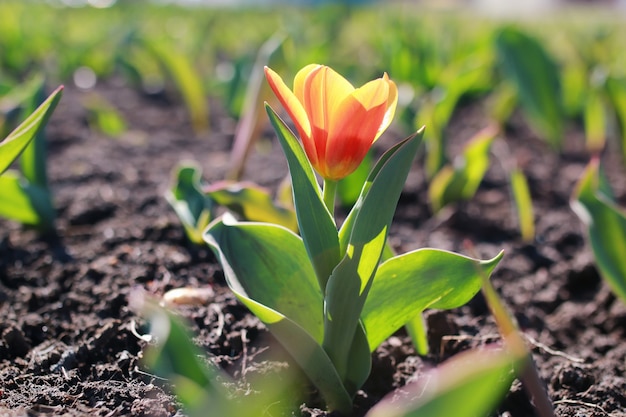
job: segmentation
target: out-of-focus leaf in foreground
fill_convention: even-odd
[[[514,377],[514,369],[518,360],[507,351],[488,350],[472,351],[459,354],[424,376],[417,382],[404,387],[406,398],[394,399],[395,393],[385,398],[368,412],[366,417],[441,417],[445,416],[472,417],[487,415],[496,407],[510,387]]]

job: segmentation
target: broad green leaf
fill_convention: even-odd
[[[420,249],[393,258],[380,265],[362,311],[361,318],[366,329],[369,345],[371,351],[397,330],[427,308],[450,309],[458,307],[466,303],[480,290],[482,282],[479,266],[488,274],[492,272],[502,257],[502,252],[491,260],[481,261],[450,252],[434,249]]]
[[[201,176],[201,172],[199,166],[191,165],[182,165],[175,170],[173,185],[165,194],[166,199],[175,211],[182,223],[189,239],[196,244],[201,244],[204,242],[202,233],[211,220],[212,215],[213,201],[203,193],[200,180]]]
[[[262,223],[236,223],[232,219],[227,222],[218,219],[210,225],[205,234],[205,239],[216,253],[223,267],[227,283],[236,296],[263,322],[302,368],[305,373],[320,391],[330,406],[346,412],[351,409],[351,399],[328,356],[321,347],[323,332],[323,297],[302,241],[297,235],[280,226]]]
[[[312,167],[302,147],[294,135],[270,106],[266,105],[266,109],[271,122],[277,134],[287,159],[292,180],[292,191],[299,229],[310,260],[315,270],[318,280],[323,291],[334,268],[340,261],[340,255],[337,229],[333,217],[324,204],[319,186]]]
[[[599,161],[595,158],[588,166],[581,178],[573,194],[571,204],[573,209],[586,225],[589,239],[597,265],[602,276],[611,288],[622,300],[626,303],[626,257],[626,213],[617,206],[599,190]]]
[[[248,221],[272,223],[283,226],[295,232],[298,232],[298,227],[295,212],[291,209],[286,208],[274,202],[268,190],[253,183],[249,182],[242,182],[222,181],[210,185],[204,189],[205,193],[218,204],[226,207],[231,211],[239,215],[244,219]]]
[[[477,350],[460,353],[423,377],[420,381],[403,387],[406,397],[398,399],[395,393],[385,398],[367,413],[365,417],[442,417],[446,416],[465,417],[487,416],[501,402],[508,391],[515,376],[514,369],[518,367],[520,359],[505,351],[487,350]]]
[[[519,225],[522,238],[525,242],[531,242],[534,238],[535,234],[534,221],[534,212],[529,187],[525,175],[521,170],[516,168],[510,172],[510,181],[512,193],[518,217]]]
[[[607,122],[607,110],[600,90],[596,88],[591,88],[588,92],[584,107],[584,122],[587,150],[591,153],[598,153],[604,148],[606,140]]]
[[[6,138],[0,142],[0,176],[9,167],[13,160],[19,156],[19,155],[33,138],[37,132],[46,122],[59,101],[64,87],[59,87],[25,120]]]
[[[489,166],[489,154],[490,148],[498,133],[498,128],[492,125],[477,133],[464,148],[463,153],[456,158],[454,164],[446,166],[438,172],[431,182],[429,188],[429,197],[432,208],[436,212],[448,204],[459,201],[471,199],[476,192]]]
[[[551,57],[538,41],[519,30],[512,27],[508,27],[500,30],[496,37],[496,48],[504,75],[517,89],[520,104],[534,126],[549,142],[554,148],[559,148],[561,143],[563,134],[564,118],[561,101],[561,91],[559,75],[556,65]]]
[[[352,212],[346,225],[342,226],[343,236],[349,229],[349,237],[344,256],[333,272],[328,282],[325,299],[325,325],[324,346],[341,376],[349,378],[357,374],[358,369],[366,364],[361,365],[354,369],[349,369],[347,363],[355,332],[360,328],[358,324],[360,313],[386,244],[387,235],[400,194],[420,143],[423,130],[396,145],[383,155],[372,171]],[[356,385],[365,381],[351,381]]]

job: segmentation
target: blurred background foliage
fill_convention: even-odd
[[[626,156],[626,54],[622,53],[626,38],[626,9],[617,2],[594,2],[594,7],[567,2],[545,1],[503,6],[497,2],[477,0],[463,2],[401,1],[220,1],[70,0],[26,1],[5,0],[0,3],[0,100],[3,110],[12,108],[2,97],[29,78],[42,75],[51,86],[66,82],[88,91],[103,80],[116,78],[147,94],[166,93],[181,100],[188,108],[190,120],[197,132],[208,130],[209,98],[216,98],[233,118],[240,119],[254,107],[245,103],[247,95],[259,101],[271,99],[268,92],[249,90],[264,88],[254,77],[261,64],[273,66],[289,84],[296,71],[311,61],[331,66],[358,86],[386,72],[399,84],[400,95],[395,124],[402,134],[409,134],[426,123],[426,172],[431,178],[453,158],[446,151],[446,127],[460,102],[477,101],[491,121],[504,128],[514,111],[520,110],[536,133],[558,150],[568,123],[584,126],[590,153],[603,149],[606,140],[612,140]],[[96,96],[83,102],[95,122],[106,121],[101,130],[111,136],[120,135],[130,115],[115,115],[115,108]],[[270,39],[279,39],[270,52],[262,54]]]

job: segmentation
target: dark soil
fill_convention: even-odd
[[[180,312],[190,320],[195,340],[209,358],[241,381],[268,367],[281,368],[287,359],[268,352],[280,352],[261,323],[236,301],[225,286],[221,269],[208,249],[188,244],[178,219],[163,197],[173,169],[181,160],[195,160],[202,166],[206,182],[224,178],[236,121],[226,116],[218,103],[211,103],[210,134],[195,136],[184,109],[173,95],[146,96],[111,81],[96,89],[126,116],[130,129],[118,139],[108,138],[89,128],[87,113],[79,103],[86,93],[69,86],[48,127],[50,179],[58,210],[58,237],[44,236],[5,220],[0,223],[0,415],[40,416],[169,416],[182,413],[166,384],[142,365],[139,358],[147,345],[132,332],[135,326],[142,332],[145,321],[129,308],[129,295],[141,290],[158,298],[170,289],[185,286],[211,288],[214,294],[206,305],[183,307]],[[492,257],[502,249],[507,252],[492,280],[516,317],[531,346],[539,372],[559,417],[626,416],[626,308],[610,291],[597,272],[581,223],[569,207],[569,196],[588,160],[580,127],[571,127],[564,152],[554,153],[516,116],[493,150],[497,156],[475,198],[433,218],[427,203],[427,183],[418,161],[409,176],[390,235],[392,245],[401,252],[427,246],[467,253],[465,242],[472,241],[479,257]],[[354,416],[361,416],[382,396],[423,375],[425,371],[459,351],[499,341],[497,329],[480,294],[465,307],[449,312],[429,312],[431,354],[424,358],[417,357],[406,335],[401,331],[375,351],[373,373],[356,400]],[[517,158],[529,178],[535,203],[537,238],[531,245],[520,240],[505,173],[508,158]],[[269,127],[247,166],[245,177],[274,189],[287,173],[286,162]],[[457,112],[448,131],[452,152],[486,124],[479,105],[466,105]],[[522,417],[537,415],[517,380],[496,415]],[[606,157],[606,166],[621,205],[626,204],[626,182],[622,162],[615,157]],[[324,415],[313,396],[302,409],[303,415]],[[380,152],[401,135],[390,130],[375,148]]]

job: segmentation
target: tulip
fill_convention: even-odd
[[[265,74],[270,86],[293,121],[301,139],[305,152],[313,167],[325,180],[338,181],[353,172],[361,163],[372,145],[389,125],[393,117],[397,102],[397,87],[385,73],[383,77],[369,82],[359,88],[354,88],[352,84],[332,69],[326,66],[311,64],[301,69],[295,76],[293,91],[289,89],[278,74],[269,68],[265,67]]]

